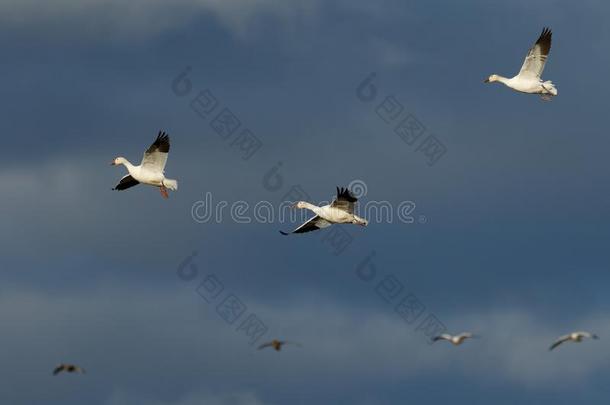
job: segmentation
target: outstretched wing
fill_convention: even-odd
[[[545,27],[534,45],[530,49],[526,57],[519,73],[519,76],[528,76],[540,79],[545,66],[545,65],[551,46],[552,33],[550,29]]]
[[[53,371],[53,375],[56,375],[62,371],[63,371],[64,367],[63,365],[58,365]]]
[[[569,339],[569,335],[566,335],[562,336],[558,339],[551,345],[549,349],[550,351],[554,349],[561,344]]]
[[[583,336],[588,338],[595,339],[599,339],[599,336],[593,333],[588,332],[584,331],[582,332],[577,332],[579,333]]]
[[[121,179],[117,185],[112,189],[115,190],[124,190],[137,185],[140,183],[136,180],[130,175],[127,175],[122,178]]]
[[[270,342],[266,342],[268,343],[261,344],[258,348],[258,350],[260,350],[268,347],[272,347],[274,345]]]
[[[444,340],[451,341],[452,337],[451,335],[447,334],[442,334],[437,336],[436,336],[432,338],[432,341],[435,342],[440,340]]]
[[[145,152],[141,164],[143,169],[153,172],[158,172],[163,173],[167,160],[170,147],[170,142],[169,137],[164,131],[160,131],[156,139]]]
[[[354,204],[358,200],[347,188],[343,188],[337,187],[337,195],[336,199],[332,202],[331,206],[353,214],[354,212]]]
[[[316,215],[298,227],[292,232],[288,232],[280,231],[281,235],[288,235],[292,233],[304,233],[320,229],[325,228],[331,225],[331,223],[327,221]]]

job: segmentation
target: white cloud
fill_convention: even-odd
[[[24,28],[33,30],[50,26],[58,30],[66,29],[71,30],[78,29],[81,35],[87,33],[101,35],[126,34],[138,36],[152,35],[168,30],[177,29],[192,22],[196,18],[203,15],[211,15],[234,34],[244,37],[261,17],[271,17],[285,28],[312,16],[316,13],[318,1],[268,0],[178,0],[174,1],[156,0],[135,0],[127,2],[119,0],[61,0],[50,2],[42,2],[35,0],[0,1],[0,21],[4,26]]]
[[[251,393],[209,394],[211,393],[190,393],[175,401],[170,400],[166,401],[147,398],[145,402],[149,405],[239,405],[265,405],[266,403],[257,398],[255,394]],[[141,394],[135,394],[123,392],[115,392],[105,403],[105,405],[128,405],[136,403],[142,403],[143,399]]]
[[[282,308],[270,307],[246,299],[249,310],[255,312],[270,328],[267,339],[276,337],[300,341],[304,347],[287,347],[284,352],[258,351],[247,343],[247,337],[220,319],[213,304],[207,304],[194,292],[195,282],[188,285],[170,285],[165,292],[142,289],[138,291],[101,287],[96,291],[66,293],[59,296],[31,291],[0,290],[0,321],[5,327],[0,355],[7,364],[19,364],[19,369],[36,370],[44,375],[57,361],[69,359],[89,368],[91,378],[112,380],[109,404],[129,403],[130,396],[139,395],[142,386],[168,384],[168,379],[178,380],[187,392],[213,389],[216,377],[230,378],[238,386],[242,381],[279,384],[285,387],[297,386],[306,380],[313,389],[331,379],[338,384],[354,384],[360,381],[381,381],[387,378],[406,378],[457,374],[474,382],[482,380],[504,380],[515,385],[543,389],[561,384],[564,389],[581,385],[590,376],[608,368],[606,358],[610,352],[604,341],[610,334],[610,314],[600,314],[588,317],[574,324],[558,327],[532,317],[524,310],[473,313],[442,320],[457,331],[471,330],[483,336],[456,348],[443,342],[429,345],[426,337],[391,312],[358,311],[325,299],[316,299],[314,303],[295,302]],[[576,329],[589,329],[599,334],[603,340],[564,345],[550,353],[547,348],[556,336]],[[31,384],[27,374],[9,370],[3,378],[18,391]],[[217,403],[260,404],[258,393],[240,393],[234,403],[224,396],[214,397]],[[189,404],[195,400],[188,396],[171,403]],[[47,382],[40,381],[39,389],[44,390]],[[45,345],[41,345],[37,336],[44,336]],[[318,378],[323,368],[324,379]]]

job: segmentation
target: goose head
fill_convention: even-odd
[[[115,157],[110,163],[110,165],[117,165],[124,164],[126,161],[126,159],[122,157]]]
[[[293,205],[293,209],[294,208],[302,209],[307,208],[307,203],[303,201],[298,201],[297,203]]]
[[[488,77],[488,78],[484,80],[484,83],[491,83],[495,82],[499,80],[499,76],[497,74],[493,74]]]
[[[365,219],[354,215],[354,217],[352,221],[353,224],[355,224],[363,226],[367,226],[368,224],[368,220]]]

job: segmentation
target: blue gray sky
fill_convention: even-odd
[[[570,403],[607,403],[610,393],[610,300],[607,296],[610,228],[606,96],[610,33],[606,19],[610,6],[602,1],[346,1],[205,0],[48,2],[7,0],[0,2],[0,42],[2,49],[4,155],[0,167],[2,206],[0,298],[1,343],[0,398],[7,403],[222,405],[455,403],[459,404]],[[314,202],[331,199],[335,186],[346,186],[355,179],[367,184],[362,201],[414,202],[414,222],[371,223],[367,228],[342,226],[352,240],[338,255],[329,241],[330,230],[287,238],[276,232],[296,223],[196,222],[191,209],[210,192],[214,201],[268,201],[276,207],[293,186],[301,186]],[[125,171],[107,164],[118,154],[136,162],[161,128],[173,139],[166,175],[179,180],[179,190],[164,201],[155,189],[140,186],[121,193],[110,190]],[[553,28],[553,47],[544,75],[558,86],[559,94],[551,103],[481,82],[491,73],[512,76],[544,25]],[[422,139],[432,134],[447,151],[432,167],[418,146],[405,143],[377,113],[378,106],[391,96],[426,129]],[[222,108],[228,108],[263,146],[246,161],[231,139],[222,139],[210,125]],[[268,329],[260,341],[277,337],[302,342],[303,348],[289,347],[280,353],[257,351],[240,325],[252,314]],[[457,348],[442,344],[428,345],[424,321],[435,318],[451,333],[470,329],[483,337]],[[553,338],[577,328],[595,331],[602,339],[547,352]],[[206,89],[218,100],[217,110],[203,119],[189,107],[190,100]],[[86,376],[50,376],[58,362],[76,362],[89,371]],[[200,284],[211,276],[225,287],[210,303],[197,293]],[[237,297],[244,312],[231,323],[221,316],[226,297]],[[358,85],[374,71],[374,100],[358,98]],[[171,83],[188,67],[189,93],[177,96]],[[420,308],[404,319],[394,308],[409,297]],[[392,280],[403,287],[392,298],[382,291]],[[185,269],[195,269],[192,281],[178,277]]]

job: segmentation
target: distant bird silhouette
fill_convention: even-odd
[[[442,334],[434,337],[432,340],[434,342],[441,340],[445,340],[451,342],[454,346],[461,345],[466,339],[470,338],[474,338],[479,337],[469,332],[464,332],[458,335]]]
[[[258,348],[258,350],[260,350],[268,347],[272,347],[274,350],[279,351],[281,350],[282,346],[289,344],[291,344],[295,345],[299,347],[302,347],[302,345],[296,342],[284,341],[274,339],[274,340],[271,341],[266,343],[261,344]]]
[[[286,235],[291,234],[304,233],[328,227],[334,224],[350,223],[364,226],[368,225],[368,221],[360,217],[354,213],[354,206],[358,199],[347,189],[337,187],[337,195],[335,199],[331,204],[320,207],[304,201],[298,201],[293,207],[303,209],[307,209],[317,214],[291,232],[280,231],[281,234]]]
[[[561,344],[568,341],[579,343],[583,340],[583,338],[599,339],[599,337],[595,334],[583,331],[579,331],[577,332],[573,332],[569,334],[560,337],[549,347],[549,351],[554,349]]]
[[[80,367],[75,365],[62,363],[57,366],[53,371],[53,375],[57,375],[61,372],[75,373],[79,373],[84,374],[85,370]]]

